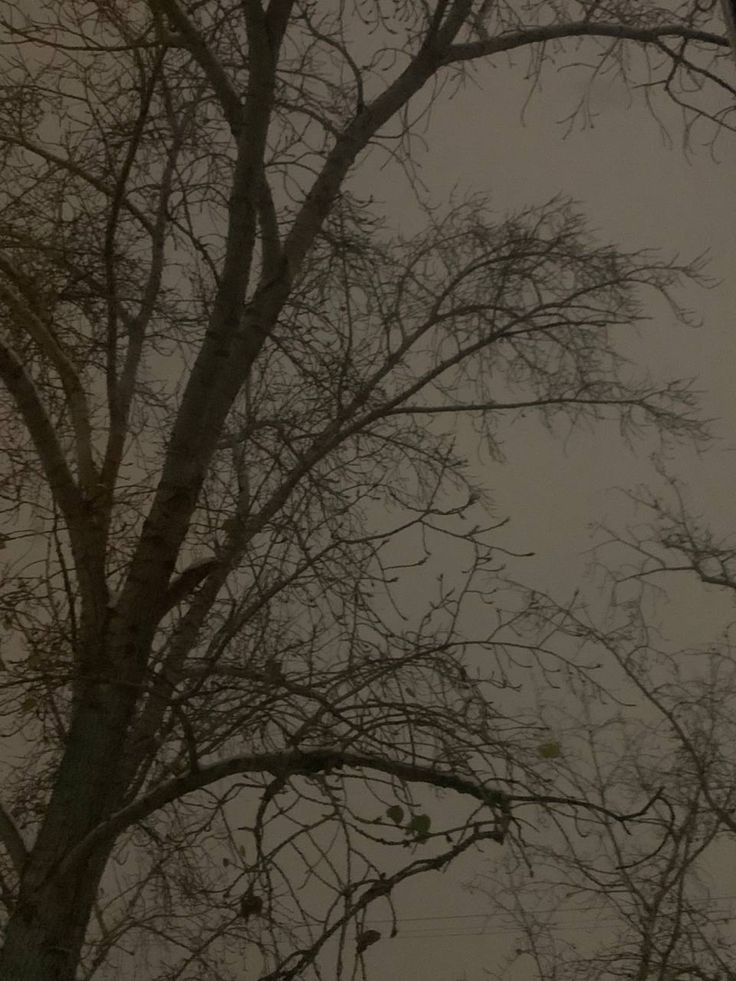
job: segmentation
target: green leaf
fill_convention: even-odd
[[[418,839],[423,839],[427,837],[431,826],[431,818],[426,814],[417,814],[412,817],[407,826],[407,833],[414,834]]]
[[[540,757],[544,759],[552,759],[560,757],[562,754],[561,745],[556,741],[552,740],[547,742],[543,743],[538,746],[538,752]]]
[[[386,811],[387,818],[397,825],[403,824],[404,816],[404,810],[400,805],[396,804],[389,807]]]

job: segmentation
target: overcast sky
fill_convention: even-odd
[[[627,351],[664,380],[674,376],[694,377],[702,394],[703,414],[717,419],[715,445],[704,456],[685,446],[670,457],[670,469],[687,480],[695,507],[719,530],[736,527],[733,487],[736,470],[736,402],[732,375],[736,366],[735,287],[732,273],[736,248],[734,172],[735,141],[724,136],[715,154],[695,143],[684,153],[677,113],[662,104],[661,112],[671,131],[669,143],[642,102],[618,85],[603,84],[597,91],[598,116],[593,126],[568,132],[562,121],[573,108],[587,74],[549,71],[530,101],[523,68],[511,69],[502,62],[475,69],[473,81],[451,99],[445,94],[438,99],[425,134],[426,152],[417,143],[415,161],[431,199],[439,205],[454,195],[485,193],[499,216],[562,195],[574,199],[601,241],[631,249],[653,247],[686,260],[709,252],[708,273],[720,282],[709,290],[691,288],[683,297],[704,321],[698,330],[687,329],[666,317],[661,305],[651,308],[655,318],[640,338],[627,341]],[[657,480],[650,456],[656,445],[648,441],[632,452],[612,425],[555,437],[529,418],[508,427],[503,444],[507,460],[502,466],[483,452],[469,426],[460,439],[472,465],[494,497],[497,517],[510,517],[505,541],[535,556],[515,564],[513,573],[563,599],[583,580],[590,557],[591,525],[598,521],[625,522],[631,512],[620,490]],[[372,981],[479,981],[515,948],[514,939],[495,915],[488,915],[481,899],[463,887],[480,870],[493,877],[493,845],[483,855],[467,854],[447,873],[425,875],[396,895],[400,931],[396,939],[374,945],[365,956]],[[664,632],[684,645],[704,643],[716,637],[732,610],[721,595],[709,603],[684,580],[672,585],[673,608],[661,610]],[[407,193],[406,177],[377,157],[356,169],[354,188],[381,201],[394,227],[408,233],[421,226],[421,214]],[[581,923],[572,907],[561,911],[560,921],[573,939],[579,930],[596,939],[589,923]],[[527,981],[529,969],[522,959],[505,977],[507,981]],[[728,891],[727,879],[713,885],[716,896]],[[368,920],[387,933],[391,926]],[[377,905],[372,916],[385,916]]]
[[[732,376],[736,365],[735,290],[732,273],[736,242],[734,219],[733,141],[723,138],[715,160],[706,146],[683,153],[677,115],[665,107],[662,116],[671,122],[672,145],[668,146],[647,109],[618,86],[601,87],[598,94],[599,116],[593,127],[568,133],[559,122],[573,107],[582,75],[549,73],[520,118],[529,87],[521,72],[486,67],[453,101],[440,98],[427,132],[428,152],[419,155],[422,178],[438,203],[454,192],[486,192],[499,214],[561,194],[575,198],[602,240],[630,248],[657,247],[686,259],[710,252],[709,273],[722,281],[710,290],[693,289],[686,297],[704,321],[700,330],[686,330],[660,315],[630,351],[663,376],[696,376],[706,415],[718,417],[718,441],[705,457],[685,448],[671,458],[671,469],[688,480],[693,502],[718,530],[731,527],[736,456],[736,405]],[[467,444],[479,473],[494,494],[499,513],[511,516],[509,540],[538,554],[525,563],[526,579],[561,593],[571,591],[584,572],[592,521],[626,519],[626,503],[610,490],[656,479],[649,458],[654,444],[644,444],[632,455],[612,427],[578,434],[562,443],[531,422],[510,428],[504,445],[508,460],[502,468],[477,454],[469,434]],[[479,866],[475,855],[446,875],[422,879],[406,897],[399,939],[376,945],[367,955],[372,976],[392,981],[476,981],[513,942],[493,919],[483,920],[483,905],[460,886]],[[710,606],[690,583],[672,586],[676,604],[662,612],[665,631],[683,644],[704,643],[716,637],[719,617],[729,618],[731,607],[720,597]],[[394,223],[408,231],[417,227],[418,215],[408,203],[406,184],[394,171],[365,167],[356,186],[384,201]],[[528,977],[524,963],[519,963],[507,981]],[[564,914],[563,921],[575,923],[575,914]]]

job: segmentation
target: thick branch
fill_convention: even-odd
[[[0,840],[5,848],[17,874],[21,876],[27,857],[27,850],[22,838],[14,822],[1,803],[0,805]]]
[[[69,468],[55,431],[33,382],[26,372],[21,359],[11,347],[0,341],[0,377],[16,403],[35,448],[50,490],[70,528],[76,527],[78,510],[82,503],[81,496]]]
[[[238,93],[222,66],[209,48],[201,33],[175,0],[151,0],[152,9],[165,15],[184,40],[189,51],[199,65],[209,82],[217,98],[231,132],[237,137],[241,130],[244,122],[244,108]]]
[[[151,261],[138,312],[133,316],[125,316],[127,332],[127,349],[120,374],[116,381],[117,397],[111,409],[109,434],[102,467],[101,483],[106,487],[110,501],[122,458],[127,433],[130,411],[135,393],[137,377],[147,326],[154,311],[164,271],[167,228],[169,219],[168,208],[177,157],[182,144],[183,132],[178,132],[169,151],[161,183],[155,224],[151,228]]]
[[[734,59],[736,62],[736,16],[735,14],[733,0],[721,0],[721,6],[727,34],[728,42],[731,48]]]
[[[285,250],[290,278],[296,273],[338,194],[343,181],[358,155],[383,125],[396,115],[436,72],[441,65],[451,63],[452,40],[461,26],[461,12],[469,5],[463,1],[454,5],[453,12],[432,44],[424,45],[401,74],[348,125],[327,156],[323,167],[311,188],[285,242]]]
[[[537,399],[522,400],[511,402],[499,402],[491,400],[485,402],[436,405],[407,405],[389,409],[384,412],[383,416],[430,414],[454,414],[468,412],[487,412],[519,410],[529,408],[537,408],[572,405],[599,406],[631,406],[640,402],[631,398],[580,398],[572,395],[568,397],[541,397]],[[646,403],[642,402],[642,407],[647,408]]]
[[[462,795],[471,797],[488,807],[508,813],[510,799],[505,793],[449,772],[437,770],[428,766],[342,751],[338,748],[319,749],[303,751],[297,750],[258,754],[243,754],[205,766],[164,783],[143,797],[114,814],[85,838],[65,859],[63,868],[71,868],[75,863],[84,861],[97,844],[116,837],[126,828],[144,819],[167,804],[228,777],[248,773],[273,773],[282,778],[328,772],[345,767],[353,769],[367,769],[386,774],[408,782],[421,783],[439,788],[452,790]]]
[[[106,375],[108,402],[111,424],[113,430],[119,422],[117,362],[118,291],[115,246],[119,220],[126,194],[126,187],[137,155],[140,148],[154,93],[163,62],[163,55],[159,55],[141,96],[141,104],[127,148],[119,175],[116,181],[106,228],[104,246],[102,250],[106,279],[105,295],[107,307]]]
[[[637,408],[655,420],[661,420],[663,416],[674,416],[673,411],[658,405],[652,400],[658,397],[672,397],[672,393],[664,389],[632,393],[626,397],[584,397],[572,394],[568,396],[554,397],[541,396],[537,398],[505,402],[491,400],[483,402],[430,405],[409,404],[390,408],[383,413],[384,417],[402,415],[425,415],[502,412],[561,407],[576,407],[627,409]],[[702,432],[704,428],[703,424],[693,420],[689,430]]]
[[[724,47],[730,45],[727,39],[711,32],[694,29],[681,24],[662,25],[655,28],[646,28],[620,23],[597,23],[585,20],[581,21],[526,28],[506,35],[453,45],[442,58],[444,65],[481,58],[533,44],[578,37],[611,38],[655,45],[665,38],[671,37]]]
[[[594,802],[563,796],[513,795],[450,772],[425,765],[348,752],[331,747],[257,754],[243,754],[202,767],[168,781],[113,815],[83,839],[65,859],[62,866],[64,871],[85,860],[92,850],[103,841],[113,839],[128,827],[146,818],[169,803],[232,776],[250,773],[271,773],[282,779],[326,773],[345,768],[376,771],[405,781],[450,790],[473,799],[508,818],[513,804],[552,804],[584,809],[602,814],[623,824],[643,815],[661,795],[659,791],[639,810],[626,814],[620,814]]]
[[[33,309],[22,288],[16,285],[22,283],[22,278],[7,260],[0,256],[0,273],[4,273],[7,279],[0,278],[0,297],[12,312],[18,325],[30,335],[56,370],[62,384],[75,436],[76,453],[81,485],[87,490],[90,497],[94,494],[96,485],[96,469],[93,461],[90,417],[85,393],[78,372],[49,328]]]
[[[119,610],[122,623],[134,625],[132,631],[122,627],[124,649],[119,653],[126,663],[135,660],[138,669],[143,665],[160,609],[156,596],[168,583],[227,414],[265,340],[268,324],[274,321],[278,309],[270,309],[267,299],[246,311],[245,304],[255,247],[259,193],[262,188],[264,154],[273,105],[279,39],[265,21],[251,11],[247,16],[252,60],[231,187],[224,261],[205,338],[190,374],[171,434],[159,485],[131,567]],[[168,8],[170,0],[161,0]]]

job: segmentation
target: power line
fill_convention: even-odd
[[[392,939],[407,940],[432,940],[456,938],[462,937],[479,939],[502,936],[514,937],[520,935],[522,931],[517,923],[510,923],[503,926],[497,924],[490,928],[486,926],[476,930],[454,930],[428,929],[420,931],[409,932],[399,929]],[[603,930],[609,930],[623,925],[621,919],[609,918],[604,918],[588,924],[572,923],[545,924],[545,928],[554,933],[577,933],[583,931],[587,933],[597,933]],[[733,918],[729,915],[725,915],[712,922],[717,923],[731,923]],[[377,921],[366,921],[373,924]]]
[[[411,940],[427,938],[438,939],[463,937],[476,938],[516,934],[520,929],[518,921],[514,921],[506,911],[476,913],[425,915],[390,918],[367,918],[366,923],[372,925],[395,925],[397,929],[396,939]],[[623,918],[612,914],[611,910],[595,910],[587,907],[569,906],[543,907],[532,911],[534,915],[547,915],[557,913],[574,914],[575,918],[556,919],[544,924],[545,928],[556,933],[562,932],[597,931],[622,925]],[[732,922],[733,910],[726,904],[736,901],[736,894],[710,896],[698,905],[702,912],[714,914],[713,923]],[[473,920],[480,921],[476,929],[470,925]],[[580,916],[587,916],[586,922],[579,922]],[[411,924],[405,929],[401,929],[402,924]]]
[[[396,922],[410,922],[478,919],[478,918],[509,915],[508,913],[490,910],[475,913],[455,914],[447,914],[408,916],[401,916],[396,918]],[[536,915],[542,915],[556,913],[571,913],[578,914],[595,913],[595,910],[587,906],[569,906],[559,906],[537,907],[532,912]],[[722,902],[729,901],[736,901],[736,894],[712,896],[705,899],[699,904],[701,908],[711,908]],[[394,922],[392,918],[384,918],[376,919],[371,917],[369,922],[382,923],[389,923]]]

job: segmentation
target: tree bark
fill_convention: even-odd
[[[3,947],[0,953],[0,978],[4,981],[74,981],[80,961],[82,947],[91,913],[109,853],[109,845],[98,851],[74,876],[68,875],[62,880],[48,882],[31,897],[22,895],[7,928]]]
[[[17,904],[9,920],[0,957],[0,980],[5,981],[74,981],[91,912],[112,845],[111,839],[100,842],[84,860],[69,867],[63,861],[86,835],[108,816],[122,797],[123,783],[120,778],[125,747],[125,738],[134,707],[134,699],[124,687],[99,682],[88,686],[77,710],[45,817],[22,874]]]

